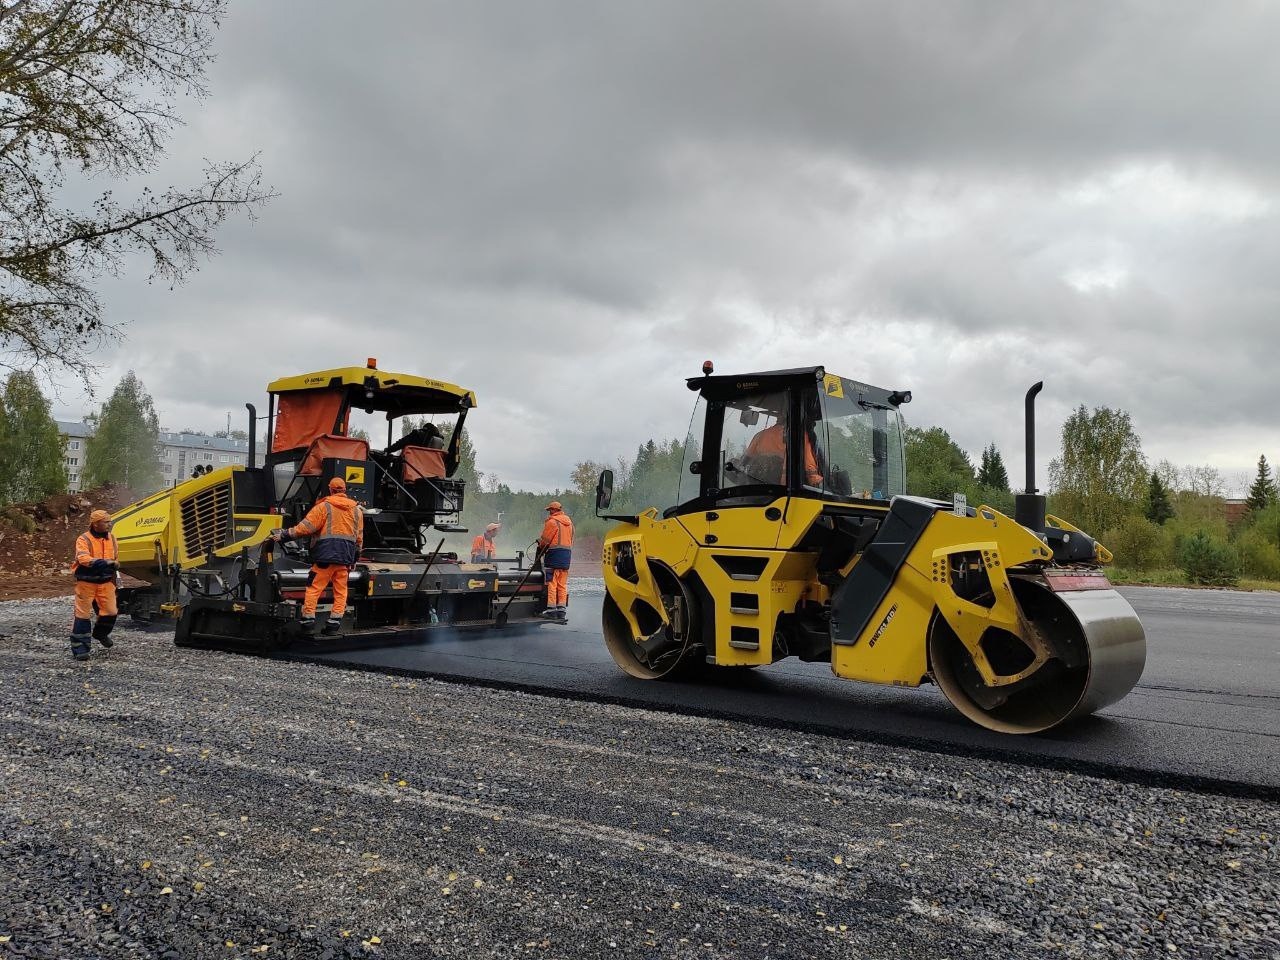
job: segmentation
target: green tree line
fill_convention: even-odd
[[[1066,421],[1049,475],[1049,510],[1099,538],[1115,555],[1118,568],[1134,577],[1231,586],[1242,577],[1280,581],[1280,485],[1266,456],[1261,454],[1238,522],[1229,523],[1223,476],[1215,467],[1148,463],[1130,415],[1123,410],[1078,407]],[[677,503],[685,450],[682,441],[652,439],[611,463],[583,461],[573,465],[562,488],[549,492],[515,491],[495,475],[480,472],[476,447],[463,430],[457,476],[468,484],[462,524],[474,532],[495,521],[501,521],[500,553],[507,557],[528,546],[540,534],[548,501],[559,500],[574,519],[579,538],[589,543],[602,537],[611,523],[593,515],[597,476],[606,467],[615,471],[614,513],[625,513]],[[0,399],[0,506],[42,499],[67,490],[63,440],[35,374],[16,370],[7,376]],[[91,429],[81,470],[84,490],[111,482],[144,494],[161,486],[158,419],[152,399],[141,380],[130,370],[99,409],[85,418]],[[905,437],[908,493],[945,500],[957,493],[1012,515],[1015,500],[1003,458],[994,442],[985,446],[976,464],[942,427],[908,427]],[[472,533],[447,536],[444,548],[467,553]]]

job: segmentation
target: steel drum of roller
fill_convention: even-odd
[[[1058,655],[1017,686],[1005,689],[984,687],[961,642],[943,625],[932,630],[929,643],[933,678],[948,700],[970,720],[997,732],[1027,734],[1041,732],[1099,710],[1123,698],[1139,681],[1147,658],[1144,629],[1129,603],[1115,589],[1054,592],[1036,580],[1026,579],[1013,582],[1018,601],[1030,624],[1042,634]]]

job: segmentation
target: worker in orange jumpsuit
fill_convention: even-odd
[[[74,618],[70,637],[71,653],[75,660],[83,661],[89,658],[92,639],[97,639],[106,649],[113,646],[110,634],[117,618],[116,581],[118,564],[118,543],[111,531],[111,517],[104,509],[91,512],[89,529],[77,538],[72,569],[75,580]],[[91,620],[96,609],[97,623]]]
[[[471,547],[471,563],[493,563],[496,557],[496,549],[495,538],[501,524],[495,522],[487,525],[483,533],[478,535],[473,539]]]
[[[326,588],[332,587],[333,601],[330,615],[322,633],[331,636],[340,632],[348,595],[348,576],[362,549],[364,516],[361,506],[346,495],[346,485],[343,479],[335,477],[329,481],[329,495],[319,500],[299,524],[287,530],[277,530],[271,536],[277,542],[310,538],[309,551],[313,563],[299,622],[304,632],[314,629],[317,604]]]
[[[782,466],[779,482],[785,484],[787,479],[786,466],[786,440],[783,420],[778,422],[755,435],[750,442],[744,455],[745,467],[749,467],[749,461],[755,458],[769,457],[778,459]],[[823,483],[823,475],[818,463],[808,431],[805,431],[804,459],[805,481],[809,486],[821,487]],[[761,478],[768,482],[772,482],[772,478]],[[754,473],[748,469],[747,474]]]
[[[573,521],[564,513],[560,501],[553,501],[546,508],[548,516],[538,542],[537,555],[541,560],[546,577],[547,607],[542,616],[562,623],[567,622],[567,585],[573,537]]]

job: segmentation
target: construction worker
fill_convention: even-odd
[[[333,600],[330,616],[322,632],[326,635],[334,635],[340,632],[348,594],[348,576],[362,549],[364,516],[362,507],[346,495],[346,483],[342,478],[334,477],[328,482],[329,495],[319,500],[299,524],[287,530],[276,530],[271,537],[278,542],[310,538],[309,551],[313,563],[305,594],[300,624],[304,632],[314,629],[316,608],[320,597],[328,586],[332,588]]]
[[[427,422],[421,426],[409,431],[397,441],[386,448],[386,453],[390,454],[398,452],[407,446],[416,446],[443,449],[443,434],[433,423]]]
[[[495,522],[487,525],[484,531],[473,539],[471,549],[471,563],[491,563],[495,561],[496,555],[496,546],[495,542],[496,534],[500,528],[500,524]]]
[[[542,616],[562,622],[567,622],[567,585],[573,537],[573,522],[563,511],[560,501],[553,501],[546,508],[548,516],[538,542],[537,557],[541,559],[546,576],[547,596],[547,607]]]
[[[106,649],[113,646],[110,634],[117,618],[116,585],[118,562],[118,544],[111,530],[111,519],[107,511],[99,509],[91,512],[89,529],[77,538],[72,569],[75,581],[74,619],[70,637],[71,653],[76,661],[88,660],[92,639],[97,639]],[[97,623],[91,621],[96,609]]]
[[[786,440],[783,420],[778,422],[755,435],[750,442],[744,455],[744,470],[739,472],[746,474],[749,478],[768,483],[775,482],[785,484],[787,480],[786,465]],[[808,431],[805,431],[804,460],[805,482],[810,486],[819,487],[823,486],[823,475],[818,463]],[[765,469],[761,458],[776,458],[776,466],[772,469]],[[757,470],[769,475],[762,476],[757,474]],[[753,471],[753,459],[757,469]]]

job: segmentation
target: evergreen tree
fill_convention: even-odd
[[[66,490],[68,480],[63,455],[63,440],[46,400],[34,375],[30,372],[14,371],[6,380],[0,405],[0,503],[37,501]]]
[[[1155,524],[1162,525],[1175,515],[1168,491],[1161,479],[1158,472],[1152,471],[1147,493],[1144,514],[1147,519]]]
[[[160,468],[159,425],[152,398],[133,371],[129,371],[116,388],[99,413],[85,418],[94,432],[87,442],[87,462],[83,485],[85,489],[107,483],[120,484],[134,491],[147,494],[162,485]]]
[[[1261,455],[1258,464],[1258,472],[1254,482],[1251,487],[1246,502],[1248,511],[1252,513],[1259,512],[1280,501],[1280,493],[1265,455]]]
[[[983,451],[981,465],[977,475],[978,483],[982,486],[1007,491],[1010,487],[1008,475],[1000,453],[993,442]]]

